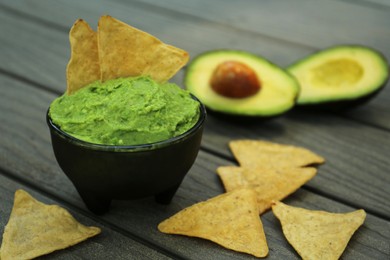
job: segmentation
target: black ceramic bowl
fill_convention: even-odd
[[[194,97],[200,104],[200,117],[198,121],[191,129],[179,136],[163,141],[150,144],[127,146],[102,145],[85,142],[69,135],[53,123],[47,112],[47,123],[50,129],[53,150],[58,163],[63,171],[73,183],[88,208],[96,214],[102,214],[109,210],[111,199],[135,199],[154,195],[157,202],[168,204],[176,192],[186,174],[193,164],[197,156],[200,145],[206,113],[204,106]]]

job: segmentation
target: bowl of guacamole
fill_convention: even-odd
[[[52,144],[55,156],[61,168],[73,183],[89,209],[98,214],[108,211],[112,199],[132,199],[150,196],[154,196],[157,202],[169,203],[195,160],[200,146],[206,113],[205,108],[196,97],[172,83],[158,83],[149,77],[140,76],[108,80],[103,83],[96,81],[70,95],[65,94],[57,98],[51,103],[47,113],[47,123],[50,129]]]

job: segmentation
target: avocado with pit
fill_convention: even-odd
[[[298,99],[297,104],[303,106],[315,108],[322,108],[332,110],[338,110],[353,107],[364,103],[376,95],[385,86],[389,76],[389,70],[387,62],[383,55],[377,51],[371,48],[363,46],[347,45],[339,45],[323,50],[313,54],[289,66],[287,70],[296,77],[301,87],[301,89]]]
[[[188,90],[193,94],[198,97],[209,110],[230,115],[250,117],[261,117],[268,118],[283,114],[294,107],[299,91],[299,85],[296,79],[283,69],[263,58],[248,52],[236,50],[215,50],[201,54],[191,61],[186,71],[184,82]]]

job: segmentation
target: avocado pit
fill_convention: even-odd
[[[236,61],[225,61],[217,66],[213,72],[210,80],[210,84],[213,90],[217,93],[223,96],[231,98],[245,98],[256,94],[261,88],[261,84],[256,74],[250,67],[243,63]]]

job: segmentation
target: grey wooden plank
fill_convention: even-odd
[[[0,88],[0,109],[4,112],[0,114],[0,130],[2,134],[0,138],[0,167],[16,178],[21,180],[28,185],[58,197],[83,211],[85,208],[73,186],[58,167],[51,150],[49,136],[44,117],[47,105],[53,99],[54,95],[1,75],[0,80],[0,86],[9,86]],[[110,212],[100,218],[108,225],[116,230],[122,230],[135,236],[144,238],[152,244],[170,251],[177,255],[193,259],[252,259],[249,256],[224,249],[210,242],[199,239],[168,235],[159,233],[156,227],[159,222],[185,207],[219,194],[223,192],[223,188],[215,172],[216,167],[233,163],[201,151],[194,166],[189,172],[170,205],[166,206],[156,204],[153,199],[148,198],[132,201],[114,201]],[[363,229],[354,236],[345,254],[345,259],[385,258],[388,254],[385,241],[390,237],[388,230],[389,222],[370,215]],[[270,211],[262,217],[267,235],[268,243],[271,251],[268,259],[293,259],[298,257],[294,251],[287,243],[282,234],[278,223]],[[320,209],[336,212],[345,212],[353,210],[353,208],[301,189],[301,190],[290,198],[289,203],[294,203],[311,208]]]
[[[338,1],[343,1],[351,3],[360,5],[371,8],[386,10],[390,10],[390,1],[386,0],[340,0]]]
[[[12,172],[32,185],[36,185],[48,192],[53,193],[67,201],[85,210],[85,208],[73,186],[58,167],[51,150],[49,137],[44,117],[46,106],[55,97],[27,86],[18,86],[12,85],[12,81],[7,80],[4,82],[13,88],[1,88],[1,97],[6,99],[1,101],[1,108],[8,112],[1,114],[0,121],[1,121],[0,154],[1,167]],[[111,212],[103,218],[118,229],[123,229],[162,247],[167,248],[180,256],[191,258],[214,259],[216,255],[221,259],[251,259],[247,256],[223,249],[210,242],[197,239],[184,238],[180,239],[159,233],[156,228],[158,223],[183,207],[223,192],[221,187],[214,184],[210,190],[205,190],[205,186],[199,185],[197,180],[192,177],[188,177],[189,183],[186,187],[181,188],[177,196],[180,200],[170,207],[159,205],[148,199],[131,202],[124,202],[114,201]],[[279,244],[280,237],[272,246],[278,253],[274,257],[278,256],[293,257],[294,253],[286,249],[284,244]],[[211,175],[215,181],[216,174]],[[28,99],[22,103],[23,97]],[[11,122],[14,117],[15,123]],[[196,176],[197,172],[191,174]],[[201,166],[199,170],[204,170]],[[16,91],[19,87],[20,92]]]
[[[41,189],[48,193],[52,193],[85,211],[87,211],[77,192],[71,183],[61,171],[55,160],[54,155],[51,149],[50,136],[45,121],[45,115],[48,104],[56,97],[54,95],[0,76],[0,108],[3,112],[0,116],[0,163],[0,167],[28,183],[33,187]],[[157,229],[157,224],[183,207],[223,192],[222,188],[217,181],[215,173],[210,174],[215,183],[209,183],[211,180],[197,180],[197,175],[202,176],[204,169],[201,163],[186,179],[187,185],[182,187],[177,196],[180,200],[168,207],[156,204],[151,198],[132,202],[126,202],[114,201],[110,212],[103,217],[105,221],[110,223],[114,229],[119,229],[145,239],[156,246],[172,252],[180,257],[190,258],[213,259],[217,256],[221,259],[248,259],[248,256],[224,249],[212,243],[198,239],[191,239],[187,238],[179,239],[160,233]],[[285,249],[285,245],[275,241],[272,248],[278,252],[274,257],[278,256],[291,257],[295,253]],[[209,155],[203,154],[208,159]],[[209,184],[211,189],[206,189]]]
[[[161,2],[157,2],[150,0],[140,0],[138,1],[167,8],[191,15],[195,14],[205,19],[219,22],[245,30],[249,30],[280,39],[318,48],[324,48],[332,45],[344,43],[351,43],[367,45],[381,50],[390,59],[390,49],[387,43],[390,41],[390,31],[388,25],[390,21],[388,10],[381,10],[368,8],[351,3],[337,1],[303,0],[265,1],[248,0],[239,2],[233,0],[225,1],[223,5],[215,1],[188,1],[172,0]],[[126,4],[124,0],[115,0],[122,2]]]
[[[285,117],[267,122],[244,124],[240,122],[229,121],[210,114],[206,125],[206,134],[203,139],[203,146],[234,160],[232,155],[227,145],[231,139],[264,139],[282,143],[306,147],[325,157],[327,162],[320,167],[317,177],[310,181],[308,186],[335,199],[348,202],[352,205],[356,203],[363,205],[374,212],[382,214],[388,217],[390,216],[390,191],[387,186],[390,182],[388,158],[390,149],[387,144],[390,137],[390,132],[359,124],[353,121],[340,119],[324,113],[303,113],[295,110]]]
[[[13,15],[0,8],[0,19],[1,23],[0,28],[2,35],[0,42],[1,50],[1,59],[4,63],[1,69],[13,72],[21,76],[40,83],[62,92],[66,89],[66,75],[65,73],[67,61],[69,60],[69,42],[67,33],[59,31],[57,29],[38,26],[30,21],[16,17],[9,19]],[[67,46],[66,48],[60,46]]]
[[[362,248],[362,251],[355,251],[354,243],[358,240],[360,242],[367,243],[365,241],[370,238],[366,236],[360,236],[367,232],[377,232],[375,228],[370,224],[373,220],[369,214],[366,219],[365,224],[357,231],[356,236],[352,238],[351,242],[346,249],[344,253],[341,257],[341,259],[347,259],[353,255],[358,259],[363,259],[367,256],[367,259],[387,259],[390,255],[390,245],[387,236],[390,231],[388,224],[379,224],[379,228],[381,231],[378,235],[380,236],[374,241],[370,241],[377,245],[375,248],[381,248],[381,254],[376,254],[374,251],[373,253],[371,248],[367,247]],[[293,206],[311,209],[320,210],[324,210],[324,207],[328,209],[328,203],[331,201],[325,200],[320,201],[311,194],[304,194],[301,189],[298,192],[284,201],[286,203]],[[325,210],[333,212],[342,213],[347,212],[354,209],[338,209],[334,208]],[[303,198],[299,196],[303,196]]]
[[[230,20],[224,25],[208,20],[204,20],[201,13],[197,12],[197,8],[187,9],[189,3],[176,6],[164,5],[164,8],[173,8],[174,14],[167,11],[160,11],[161,7],[149,8],[132,3],[113,3],[104,2],[97,5],[89,1],[56,1],[49,4],[44,1],[5,1],[6,7],[0,10],[0,29],[7,37],[0,38],[0,44],[7,52],[0,52],[0,59],[7,61],[0,68],[6,69],[52,88],[58,91],[65,91],[65,69],[69,56],[69,47],[66,28],[70,28],[75,19],[82,17],[95,26],[100,15],[110,10],[110,14],[137,27],[145,30],[172,44],[188,50],[193,57],[204,51],[213,49],[228,48],[242,49],[262,55],[281,66],[289,64],[311,53],[314,49],[307,47],[294,45],[256,33],[230,27]],[[388,115],[390,110],[390,82],[385,89],[372,101],[358,108],[342,113],[342,115],[357,120],[388,129],[390,129],[390,119]],[[182,84],[182,73],[173,78],[173,81]],[[224,2],[224,8],[233,8],[235,4]],[[36,77],[39,70],[47,71],[42,76]],[[185,14],[179,12],[192,12],[191,17]],[[307,38],[314,38],[315,34],[309,34]],[[274,23],[278,23],[277,19],[273,18]],[[208,17],[212,20],[218,18]],[[376,21],[376,16],[371,18]],[[379,43],[384,39],[378,39]],[[266,9],[267,5],[261,8]],[[7,8],[12,8],[10,12]],[[23,54],[23,58],[18,57]]]
[[[0,170],[0,234],[3,234],[5,226],[8,221],[13,205],[14,194],[17,189],[22,189],[30,193],[33,197],[46,204],[55,204],[67,209],[78,221],[87,226],[96,226],[101,228],[102,232],[98,235],[72,247],[52,253],[40,258],[45,259],[130,259],[168,259],[170,258],[160,253],[155,250],[137,242],[115,231],[101,223],[95,221],[73,210],[60,202],[54,200],[20,183],[14,181],[2,175]],[[2,241],[2,236],[0,236],[0,245]]]
[[[390,13],[388,8],[369,8],[357,5],[354,1],[349,2],[297,0],[273,1],[224,1],[222,5],[216,1],[186,1],[170,0],[163,3],[149,0],[139,0],[139,2],[146,3],[151,6],[158,5],[164,10],[200,17],[208,21],[212,21],[243,30],[256,32],[262,35],[270,36],[277,39],[299,43],[306,46],[319,49],[339,44],[357,44],[366,45],[376,49],[383,53],[390,62],[390,48],[388,42],[390,42]],[[390,83],[387,83],[385,89],[373,100],[363,106],[341,113],[345,116],[364,122],[370,123],[390,129]],[[274,60],[272,54],[268,56],[279,65],[283,66],[289,62]],[[126,5],[124,0],[115,0],[119,1]],[[304,58],[305,54],[297,59]]]
[[[238,48],[260,53],[263,52],[276,62],[285,62],[285,65],[293,61],[298,57],[309,53],[311,51],[299,46],[295,46],[259,36],[238,31],[232,31],[228,28],[218,28],[206,26],[202,19],[195,21],[144,10],[131,5],[125,6],[119,3],[113,3],[103,2],[97,5],[94,0],[82,1],[71,0],[69,1],[55,1],[49,5],[44,1],[5,1],[4,3],[16,10],[26,12],[27,18],[19,13],[14,13],[8,10],[0,9],[0,29],[7,37],[0,37],[0,46],[4,46],[7,52],[2,52],[0,58],[7,61],[7,66],[0,67],[9,70],[40,82],[59,91],[63,91],[65,84],[65,68],[69,58],[69,44],[67,32],[59,31],[58,27],[70,28],[76,19],[82,18],[89,22],[96,29],[98,18],[109,10],[110,15],[156,36],[166,42],[189,51],[192,56],[213,48]],[[38,69],[47,71],[42,80],[35,76]],[[47,26],[41,25],[44,21],[58,26]],[[40,21],[28,19],[32,15]],[[259,46],[254,45],[253,42],[260,42]],[[35,66],[31,66],[32,62],[36,62]],[[23,55],[22,60],[18,55]],[[240,38],[246,40],[241,42]]]
[[[177,197],[175,201],[175,204],[171,205],[174,208],[168,208],[169,212],[166,212],[166,215],[168,215],[182,206],[191,204],[192,201],[196,201],[199,199],[206,198],[210,196],[209,192],[204,190],[204,186],[208,187],[212,189],[211,195],[216,193],[222,187],[214,185],[212,181],[216,182],[215,175],[209,176],[211,175],[203,175],[205,170],[204,166],[197,166],[201,163],[197,163],[196,168],[192,171],[188,177],[194,181],[186,184],[188,182],[183,183],[183,187],[181,188]],[[47,178],[54,175],[49,173],[52,168],[51,167],[55,168],[55,166],[48,164],[42,165],[42,160],[39,159],[37,160],[33,158],[35,156],[26,156],[26,159],[35,161],[40,166],[36,166],[35,163],[28,162],[24,162],[24,166],[19,168],[21,173],[28,174],[25,176],[31,176],[28,173],[28,165],[31,164],[35,170],[35,174],[39,175],[31,178],[42,182],[45,188],[50,190],[54,192],[54,188],[59,188],[59,186],[66,191],[70,191],[72,203],[74,202],[77,206],[79,202],[77,195],[72,187],[68,184],[64,186],[58,184],[58,180],[57,178],[61,179],[60,174],[53,179]],[[144,206],[145,204],[150,205],[150,204],[155,205],[152,201],[148,200],[141,200],[143,201],[116,203],[114,206],[116,205],[116,214],[112,218],[115,220],[118,218],[124,218],[128,217],[128,214],[135,214],[133,219],[133,223],[148,213],[152,215],[156,211],[148,209],[143,209],[139,210],[139,207],[140,205]],[[175,244],[180,249],[176,249],[181,252],[188,250],[188,248],[195,245],[199,242],[198,245],[205,246],[204,241],[193,242],[193,239],[190,239],[173,237],[170,245]],[[42,146],[41,141],[37,140],[35,134],[29,136],[34,140],[30,148],[29,147],[30,151],[35,152],[41,151],[40,147]],[[151,217],[144,219],[145,223],[139,227],[146,229],[150,228],[150,223],[158,224],[159,215],[154,215],[154,219]],[[387,245],[382,241],[386,241],[387,237],[376,240],[380,242],[379,245],[382,245],[382,250],[377,250],[381,253],[378,255],[384,257],[388,256],[385,246]],[[282,247],[278,247],[278,252],[284,252],[279,257],[273,256],[274,258],[289,257],[293,257],[293,254],[289,250]],[[25,155],[24,150],[19,148],[15,150],[12,145],[6,146],[11,149],[10,154],[21,154]],[[201,157],[198,159],[205,158],[204,162],[212,162],[215,160],[210,160],[208,154],[201,153]],[[351,257],[351,259],[364,259],[364,253],[360,254],[354,256],[356,257]],[[216,165],[211,165],[206,173],[209,174],[215,169]],[[147,230],[155,235],[153,239],[159,240],[161,236],[154,234],[155,230]],[[121,213],[123,205],[130,208],[125,214]],[[374,225],[380,226],[386,230],[387,225],[382,222]],[[18,135],[18,134],[8,130],[9,135],[6,136],[11,136],[18,137]],[[11,162],[8,159],[7,165],[12,165],[16,166],[17,162],[15,161]],[[145,232],[138,230],[133,232],[140,234],[145,235]],[[196,196],[192,197],[188,195],[194,195],[201,194],[203,193],[202,197]],[[317,204],[321,205],[327,204],[320,200]],[[25,144],[21,142],[15,145],[17,147]],[[330,202],[330,204],[338,208],[334,202]],[[188,241],[190,244],[183,243],[182,240]],[[203,252],[203,256],[211,256],[208,254]],[[44,174],[41,177],[42,171],[40,168],[44,168],[43,170]],[[213,248],[216,246],[212,244],[208,244]],[[135,213],[133,212],[134,208],[138,209]],[[280,238],[279,236],[279,241],[275,242],[275,244],[279,244]],[[39,135],[42,135],[42,132],[37,133],[33,132]],[[202,180],[201,176],[203,176],[207,179]],[[382,258],[377,255],[373,258]],[[41,121],[41,127],[38,129],[43,129],[42,123]],[[218,163],[227,163],[226,161],[222,161]],[[114,223],[121,223],[116,221],[112,221]],[[219,252],[218,249],[212,252]],[[216,146],[217,150],[221,146]],[[188,197],[193,198],[188,201]],[[130,222],[126,222],[128,227]],[[68,199],[65,194],[60,196],[64,196]],[[52,81],[55,83],[58,81],[54,80]],[[25,136],[23,133],[19,136]],[[22,123],[22,127],[27,125],[23,124]],[[17,116],[17,112],[13,115]],[[327,209],[331,209],[331,207],[327,207]],[[157,243],[162,243],[167,241],[159,242]],[[189,176],[194,176],[193,179]],[[50,179],[47,182],[46,178]],[[305,200],[308,197],[304,196]],[[369,241],[372,241],[371,236]],[[16,108],[12,107],[11,110]],[[366,247],[372,246],[371,244]],[[15,126],[19,126],[16,123]],[[47,148],[46,146],[46,151],[48,151]],[[222,141],[219,145],[223,143]],[[7,128],[6,126],[3,128]],[[9,169],[13,169],[12,167]],[[222,257],[226,255],[222,255]],[[43,140],[44,138],[40,139]],[[55,79],[55,77],[52,78]],[[23,101],[23,99],[20,100]],[[82,207],[82,205],[79,206]],[[194,252],[194,250],[191,251]]]
[[[227,154],[226,143],[233,138],[259,138],[266,136],[277,141],[304,145],[317,150],[325,155],[329,162],[324,167],[329,174],[320,175],[319,181],[312,184],[314,188],[338,198],[345,198],[351,202],[355,201],[355,196],[371,210],[387,215],[390,211],[389,202],[384,200],[389,194],[385,186],[388,179],[386,172],[386,164],[383,164],[384,158],[388,152],[388,147],[381,145],[389,139],[387,133],[380,130],[371,129],[366,126],[362,126],[366,136],[372,136],[363,143],[364,149],[358,151],[353,156],[349,151],[354,149],[353,145],[361,145],[360,137],[361,133],[360,124],[351,123],[326,114],[294,113],[295,117],[290,116],[281,118],[276,121],[281,136],[276,138],[274,129],[255,124],[250,127],[236,124],[233,131],[224,131],[230,127],[229,121],[221,121],[210,117],[205,137],[204,147]],[[28,62],[17,57],[18,53],[23,53],[21,49],[12,47],[10,52],[2,52],[0,55],[7,55],[11,53],[16,57],[8,63],[12,69],[19,73],[28,73],[30,77],[42,84],[46,84],[43,79],[47,76],[52,82],[51,86],[60,87],[55,82],[65,83],[55,77],[62,75],[65,67],[64,57],[56,52],[44,55],[43,51],[45,44],[52,45],[59,44],[54,48],[61,50],[68,49],[66,42],[52,41],[46,43],[34,35],[52,35],[50,39],[56,39],[64,35],[55,30],[51,31],[36,25],[23,21],[20,25],[11,15],[6,22],[0,24],[10,26],[9,30],[15,28],[24,32],[13,36],[17,38],[21,34],[27,34],[25,41],[36,42],[33,46],[41,46],[35,47],[28,52],[29,56],[35,53],[40,57],[32,56],[33,60],[43,60],[47,67],[57,67],[56,71],[52,70],[50,73],[42,72]],[[341,173],[344,179],[343,183],[356,182],[357,185],[345,190],[339,181],[333,182]],[[367,189],[363,193],[358,190],[362,185],[362,180],[370,179],[373,188]],[[337,157],[335,153],[342,146],[343,154]],[[330,139],[330,143],[317,140],[322,138]],[[378,199],[369,193],[376,194],[383,194]],[[348,130],[352,125],[355,130],[351,129],[351,134]],[[332,140],[332,135],[339,137]],[[53,58],[45,61],[48,56]],[[389,110],[384,109],[384,114]],[[30,73],[28,69],[34,69]],[[283,137],[282,132],[287,133]],[[293,135],[287,135],[291,131]],[[356,164],[356,158],[360,158]],[[33,34],[29,31],[38,32]],[[13,43],[9,42],[10,48]],[[0,19],[8,16],[4,15]],[[57,91],[61,90],[53,88]],[[389,118],[383,116],[381,118]]]
[[[385,187],[388,180],[385,155],[389,154],[388,147],[381,145],[388,140],[388,132],[373,129],[324,114],[318,118],[318,114],[295,113],[295,117],[286,117],[280,118],[276,122],[281,132],[293,131],[293,135],[285,135],[276,139],[272,128],[254,124],[250,127],[237,124],[232,127],[228,121],[216,119],[210,115],[205,134],[204,146],[224,153],[229,154],[225,144],[232,138],[260,138],[264,136],[273,137],[277,141],[305,145],[316,150],[328,158],[328,163],[323,167],[329,174],[320,175],[319,182],[314,182],[312,187],[340,198],[345,198],[352,202],[356,197],[370,209],[389,215],[390,203],[385,198],[389,197],[389,191]],[[372,189],[362,189],[366,192],[359,191],[366,179],[371,179]],[[349,151],[354,149],[353,145],[358,145],[365,148],[356,152],[353,156]],[[345,191],[343,184],[353,182],[357,184]],[[38,123],[32,120],[28,122],[24,122],[28,128],[39,129],[30,125]],[[345,181],[341,182],[337,181],[333,184],[333,180],[342,174]],[[367,139],[363,144],[360,136],[363,129]],[[343,149],[341,156],[336,156],[335,150]],[[10,122],[8,131],[12,131],[12,122]],[[40,109],[45,110],[49,104],[47,103]],[[373,194],[381,194],[378,199]],[[8,99],[4,102],[11,102],[12,99]],[[325,143],[318,139],[325,139]],[[340,136],[336,139],[332,136]],[[355,158],[359,158],[357,163]]]

